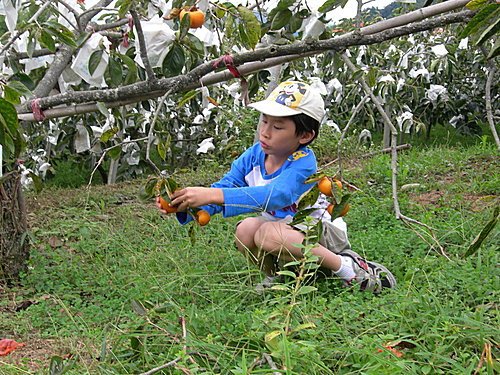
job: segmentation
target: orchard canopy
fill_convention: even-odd
[[[354,115],[352,130],[387,131],[402,138],[406,133],[429,132],[433,125],[449,126],[452,130],[478,134],[481,123],[495,122],[494,72],[499,43],[497,39],[500,16],[498,2],[489,0],[451,0],[441,3],[410,0],[394,3],[383,9],[372,8],[372,0],[354,2],[357,12],[353,19],[342,19],[348,0],[305,1],[285,0],[216,1],[48,0],[0,0],[0,134],[3,174],[18,167],[22,157],[25,183],[44,176],[57,158],[78,157],[97,165],[107,160],[110,166],[108,181],[114,182],[119,165],[123,174],[136,175],[151,167],[155,170],[173,168],[202,153],[239,152],[238,140],[248,101],[262,97],[270,86],[283,79],[297,79],[307,81],[323,94],[327,105],[326,125],[342,129]],[[191,28],[192,21],[201,22],[201,27]],[[381,120],[380,107],[386,116]]]

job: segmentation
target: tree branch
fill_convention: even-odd
[[[135,29],[136,27],[139,43],[140,53],[141,59],[144,65],[146,72],[148,82],[152,82],[156,80],[156,77],[149,60],[147,53],[147,47],[145,41],[143,32],[142,27],[139,16],[135,10],[136,9],[131,9],[130,12],[132,16],[134,23]]]
[[[269,58],[289,56],[305,56],[317,54],[330,50],[341,50],[349,46],[374,44],[401,36],[423,31],[450,24],[468,20],[475,13],[467,10],[459,13],[443,16],[394,29],[382,31],[376,34],[362,36],[359,31],[346,34],[327,40],[310,40],[298,42],[290,45],[280,46],[275,45],[254,51],[234,55],[233,60],[237,66],[248,62],[263,61]],[[39,103],[42,109],[48,108],[63,104],[97,102],[105,102],[108,106],[112,106],[111,102],[128,101],[128,103],[137,102],[149,98],[156,98],[162,95],[174,85],[181,91],[192,89],[200,85],[200,79],[214,70],[213,64],[217,60],[213,60],[200,65],[183,76],[159,79],[154,82],[139,82],[134,84],[113,89],[80,91],[67,93],[41,98]],[[31,113],[31,100],[24,103],[18,107],[18,114]],[[173,95],[179,91],[172,91]]]

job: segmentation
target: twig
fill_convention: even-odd
[[[59,10],[57,7],[54,7],[55,11],[67,21],[74,29],[75,30],[79,30],[80,26],[73,23],[71,19],[61,12]],[[61,0],[56,0],[56,2],[61,4],[69,10],[74,16],[78,24],[78,13],[68,4],[65,1]]]
[[[154,139],[154,127],[164,102],[171,93],[172,89],[166,92],[160,100],[156,109],[155,113],[151,122],[150,127],[148,134],[148,139],[146,149],[146,161],[148,162],[158,175],[162,172],[151,159],[150,157],[151,145]]]
[[[152,82],[156,80],[156,77],[149,60],[147,53],[147,47],[145,41],[143,32],[139,16],[135,9],[131,9],[130,12],[134,21],[134,25],[137,31],[139,41],[140,53],[141,59],[145,67],[147,77],[147,81]]]
[[[192,357],[192,356],[188,354],[187,350],[187,334],[186,321],[184,317],[182,315],[179,319],[182,329],[182,335],[184,343],[183,349],[184,353],[185,353],[189,355],[189,359],[193,364],[196,363]]]
[[[271,368],[271,369],[275,370],[279,370],[278,369],[274,362],[269,354],[265,353],[263,353],[263,357],[267,362]],[[279,375],[282,373],[280,372],[275,371],[274,370],[273,375]]]
[[[427,229],[428,232],[426,232],[436,245],[439,249],[440,254],[446,258],[446,259],[451,260],[449,256],[446,253],[436,237],[433,232],[432,228],[427,225],[416,220],[405,216],[401,214],[400,218],[403,223],[419,237],[432,248],[435,246],[425,239],[423,235],[414,229],[411,224],[419,225]]]
[[[90,189],[91,184],[95,173],[98,168],[102,163],[106,154],[112,149],[117,148],[115,147],[120,147],[125,144],[143,141],[148,139],[148,137],[144,137],[138,139],[123,141],[114,145],[111,146],[103,150],[102,154],[92,171],[87,185],[87,189]]]
[[[183,358],[179,357],[178,357],[173,360],[160,366],[159,366],[148,371],[140,374],[138,375],[151,375],[164,369],[173,366]]]

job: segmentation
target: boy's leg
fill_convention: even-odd
[[[367,261],[351,250],[346,249],[338,255],[334,253],[322,245],[319,245],[311,250],[313,254],[319,257],[319,264],[323,267],[331,270],[347,284],[351,284],[353,281],[359,283],[362,290],[372,291],[377,294],[384,287],[390,288],[395,287],[396,283],[395,279],[388,269],[377,263]],[[255,235],[255,245],[269,253],[274,255],[281,259],[293,258],[298,259],[302,258],[302,250],[294,245],[302,243],[305,237],[303,233],[294,229],[285,223],[275,222],[267,222],[260,226]]]
[[[276,271],[275,263],[276,259],[273,255],[266,252],[256,246],[254,238],[256,233],[263,223],[267,222],[257,217],[251,217],[245,219],[238,223],[235,234],[236,240],[235,240],[238,250],[253,262],[258,265],[262,272],[267,276],[274,276]]]
[[[305,237],[303,233],[282,222],[264,222],[258,229],[255,234],[255,244],[257,248],[261,248],[268,253],[286,261],[290,261],[294,259],[300,259],[303,257],[301,248],[297,247],[296,244],[301,244]],[[319,263],[324,267],[336,271],[340,269],[342,262],[342,258],[320,245],[311,250],[313,254],[319,257]]]

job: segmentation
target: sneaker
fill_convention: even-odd
[[[260,283],[256,284],[255,289],[257,293],[262,294],[265,290],[270,288],[279,281],[279,276],[265,276],[263,280]]]
[[[347,286],[353,285],[353,283],[359,283],[361,291],[370,291],[376,294],[380,293],[383,288],[394,288],[396,285],[396,280],[392,273],[384,266],[375,262],[365,260],[365,259],[355,252],[351,250],[344,250],[339,255],[351,258],[354,271],[356,275],[351,281],[344,281]]]

